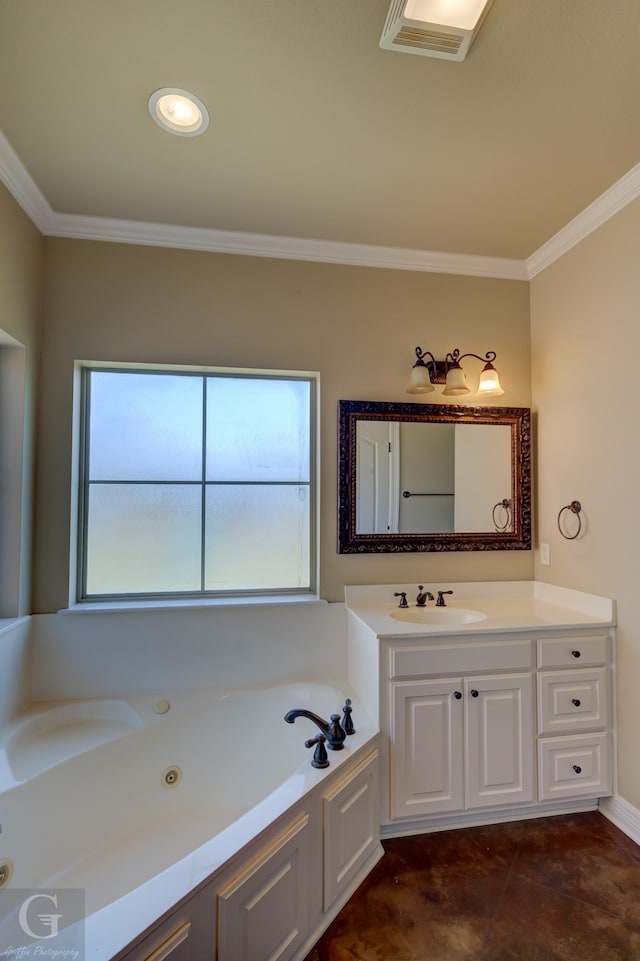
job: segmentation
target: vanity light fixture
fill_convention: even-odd
[[[380,48],[444,59],[460,61],[465,58],[484,20],[493,0],[392,0],[380,41]]]
[[[458,347],[448,353],[443,361],[437,360],[429,350],[423,351],[419,346],[414,349],[417,359],[411,372],[407,393],[414,394],[428,393],[434,391],[434,384],[444,384],[443,396],[455,396],[470,393],[460,361],[470,356],[484,362],[476,394],[483,397],[499,396],[504,393],[499,381],[498,373],[493,365],[497,354],[493,351],[489,351],[482,357],[474,353],[460,354]]]
[[[203,102],[193,94],[179,88],[162,88],[155,91],[148,100],[149,111],[155,122],[165,130],[179,136],[193,137],[202,134],[207,129],[209,122],[209,114]]]

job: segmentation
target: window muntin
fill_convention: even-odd
[[[315,377],[307,375],[214,372],[83,367],[82,375],[82,451],[80,473],[78,600],[129,599],[282,593],[312,593],[315,588]]]

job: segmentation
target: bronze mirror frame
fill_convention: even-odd
[[[530,410],[525,408],[484,407],[386,402],[339,400],[338,478],[338,554],[462,551],[531,550],[531,465]],[[464,424],[495,424],[509,426],[511,431],[512,479],[511,503],[513,518],[512,531],[491,533],[389,533],[359,534],[356,530],[356,428],[359,420]]]

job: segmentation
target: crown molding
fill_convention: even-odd
[[[616,182],[535,252],[526,261],[527,276],[530,280],[549,266],[640,195],[640,163]]]
[[[9,142],[0,129],[0,180],[41,233],[45,234],[53,214],[52,209],[45,197],[25,167]]]
[[[469,255],[453,254],[370,245],[228,231],[54,213],[48,225],[46,234],[54,236],[186,249],[248,256],[310,261],[370,267],[527,280],[524,261]]]

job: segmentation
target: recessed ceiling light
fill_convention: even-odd
[[[149,99],[148,105],[151,116],[163,129],[180,136],[196,136],[203,133],[207,129],[209,122],[209,117],[207,109],[200,99],[190,92],[177,88],[162,88],[155,91]]]

